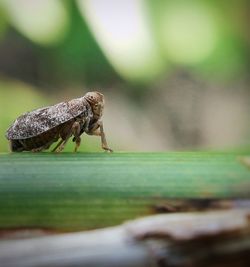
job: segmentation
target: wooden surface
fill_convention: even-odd
[[[223,267],[243,267],[250,266],[250,224],[248,219],[250,210],[244,209],[235,209],[227,211],[165,214],[145,217],[137,220],[133,220],[121,225],[98,230],[66,234],[53,235],[36,238],[0,241],[0,265],[6,267],[72,267],[92,266],[113,267],[154,267],[158,266],[179,267]]]

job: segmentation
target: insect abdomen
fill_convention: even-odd
[[[18,141],[20,140],[9,140],[10,148],[11,151],[14,152],[20,152],[24,150],[24,149],[23,145]]]
[[[48,131],[37,136],[32,137],[30,138],[24,139],[10,140],[10,147],[13,152],[15,152],[28,151],[40,148],[46,149],[49,148],[52,143],[57,141],[59,137],[59,133],[61,128],[61,125],[58,126]]]

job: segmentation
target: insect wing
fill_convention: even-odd
[[[43,108],[38,109],[24,114],[17,118],[15,121],[7,131],[6,134],[7,139],[24,139],[33,137],[43,133],[79,115],[87,109],[83,98],[79,98],[66,102],[62,102],[53,106],[50,106]]]

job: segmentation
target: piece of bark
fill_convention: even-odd
[[[225,267],[242,267],[250,266],[250,228],[249,219],[250,211],[245,209],[211,212],[169,214],[151,216],[128,222],[116,227],[77,233],[56,235],[22,240],[0,241],[0,267],[12,267],[16,266],[23,267],[74,266],[145,267],[165,266],[172,267],[194,267],[198,266]]]
[[[248,210],[243,210],[225,211],[219,211],[198,213],[180,213],[170,214],[166,217],[165,215],[160,215],[153,217],[146,217],[142,219],[129,222],[125,225],[130,233],[138,239],[145,239],[151,237],[171,238],[176,241],[182,241],[193,240],[200,237],[209,236],[215,236],[222,233],[239,230],[244,228],[248,228],[249,224],[248,215]]]

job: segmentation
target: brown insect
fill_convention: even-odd
[[[108,147],[101,119],[103,113],[104,103],[104,96],[98,92],[89,92],[82,97],[47,107],[28,112],[18,117],[6,132],[6,137],[9,141],[11,151],[15,152],[28,151],[38,152],[49,148],[52,144],[60,139],[56,147],[51,151],[56,152],[61,152],[65,146],[70,137],[73,136],[73,142],[75,142],[75,147],[74,151],[76,152],[80,145],[81,141],[81,136],[84,132],[90,135],[96,135],[101,137],[102,148],[107,151],[112,152],[112,150]]]

